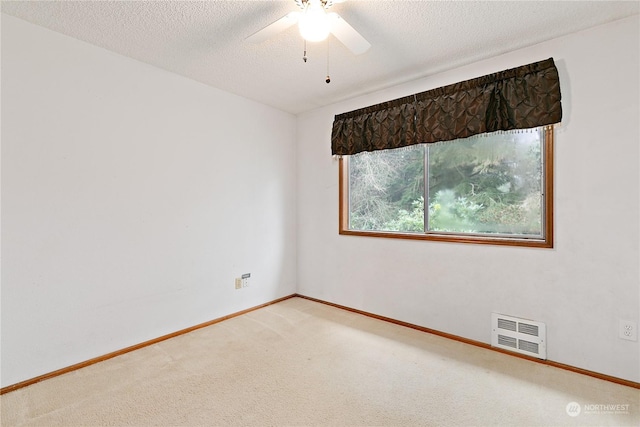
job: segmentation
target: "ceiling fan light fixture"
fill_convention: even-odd
[[[306,40],[312,42],[318,42],[324,40],[328,37],[331,27],[330,20],[322,4],[321,0],[308,0],[306,3],[305,8],[299,20],[299,28],[301,36]]]

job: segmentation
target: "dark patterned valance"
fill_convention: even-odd
[[[562,117],[561,96],[557,69],[552,58],[546,60],[419,93],[335,116],[332,132],[332,155],[348,155],[366,151],[397,148],[417,144],[451,140],[493,131],[530,128],[559,123]]]

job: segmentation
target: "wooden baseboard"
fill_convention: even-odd
[[[178,331],[132,346],[67,367],[27,380],[5,387],[0,389],[0,395],[52,378],[104,361],[163,341],[172,338],[209,326],[294,297],[298,297],[366,316],[435,335],[516,357],[585,375],[633,388],[640,389],[640,383],[627,380],[603,374],[548,360],[542,360],[493,347],[488,344],[394,319],[303,295],[299,294],[293,294],[269,302]]]
[[[65,374],[118,356],[170,339],[185,334],[247,313],[297,296],[297,294],[293,294],[269,302],[222,317],[166,335],[101,356],[82,362],[27,380],[8,386],[4,387],[0,389],[0,395],[20,389],[39,382]]]
[[[296,294],[297,297],[324,304],[341,309],[373,318],[403,326],[457,341],[512,356],[528,360],[545,365],[570,371],[576,373],[593,377],[618,384],[638,389],[640,389],[640,383],[576,367],[553,361],[539,359],[522,354],[515,353],[493,347],[489,344],[428,328],[406,322],[348,307],[299,294]]]

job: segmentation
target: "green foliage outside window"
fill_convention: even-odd
[[[527,236],[542,236],[542,205],[543,171],[542,152],[543,140],[542,131],[528,131],[490,134],[440,144],[422,145],[404,149],[381,151],[352,156],[349,162],[349,229],[354,230],[386,231],[423,233],[428,232],[441,232]],[[425,200],[428,200],[427,227],[425,227]],[[425,192],[425,175],[429,184]],[[425,163],[429,171],[425,174]]]

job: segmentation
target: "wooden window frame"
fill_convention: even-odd
[[[483,235],[475,235],[448,233],[427,232],[417,233],[353,230],[349,229],[349,220],[348,167],[341,156],[339,160],[339,234],[344,235],[417,240],[494,245],[542,248],[553,248],[554,242],[554,198],[553,194],[554,182],[554,133],[553,126],[546,126],[544,130],[544,194],[543,199],[545,208],[544,217],[544,239],[509,237],[498,237]]]

